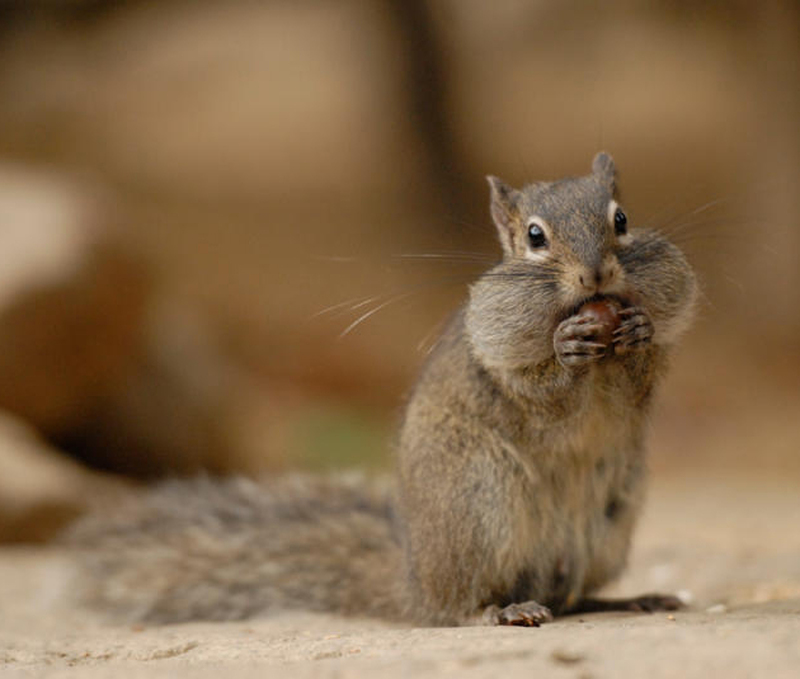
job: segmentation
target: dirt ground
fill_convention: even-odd
[[[295,613],[240,623],[193,624],[148,628],[113,625],[69,604],[64,594],[70,567],[66,556],[53,547],[0,549],[0,675],[24,677],[216,677],[220,676],[365,677],[504,676],[598,677],[797,677],[800,657],[800,491],[796,478],[761,478],[751,473],[721,480],[717,475],[655,478],[628,571],[612,592],[674,591],[690,602],[688,609],[674,614],[597,614],[562,619],[538,629],[496,628],[417,629],[371,621]]]

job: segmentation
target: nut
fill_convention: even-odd
[[[622,308],[619,302],[611,298],[605,298],[598,300],[590,301],[581,306],[578,311],[578,315],[591,318],[591,322],[603,327],[592,337],[593,341],[603,344],[608,347],[612,344],[614,330],[618,328],[620,324],[620,317],[619,312]]]

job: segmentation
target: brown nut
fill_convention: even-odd
[[[607,298],[601,300],[591,301],[581,306],[578,311],[578,315],[591,318],[592,323],[601,325],[602,329],[592,337],[594,341],[610,347],[613,339],[613,332],[620,326],[620,317],[619,313],[621,306],[617,301],[611,298]]]

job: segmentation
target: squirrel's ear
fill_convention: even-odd
[[[592,164],[592,169],[593,173],[602,179],[613,190],[615,183],[616,172],[613,158],[608,154],[604,152],[600,152],[595,157]]]
[[[513,219],[518,214],[518,205],[519,193],[500,179],[489,174],[486,178],[491,188],[491,215],[497,228],[502,247],[506,254],[511,254],[512,248],[511,228]]]

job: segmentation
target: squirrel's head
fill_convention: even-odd
[[[560,284],[566,302],[577,304],[580,300],[599,294],[620,294],[624,288],[624,273],[616,256],[617,251],[631,242],[626,215],[616,199],[615,169],[613,159],[607,153],[600,153],[594,158],[591,174],[584,177],[532,184],[517,191],[495,176],[487,176],[491,189],[491,213],[497,229],[505,260],[524,260],[547,267],[551,264],[558,267]]]
[[[494,176],[487,177],[491,188],[491,211],[503,250],[503,261],[471,286],[467,323],[474,347],[488,363],[519,365],[542,359],[541,352],[552,352],[551,339],[556,325],[592,297],[613,296],[625,305],[644,306],[656,328],[656,341],[670,342],[688,326],[696,290],[693,272],[679,249],[655,231],[630,227],[628,217],[618,202],[614,161],[607,153],[596,154],[590,175],[532,184],[516,190]]]

